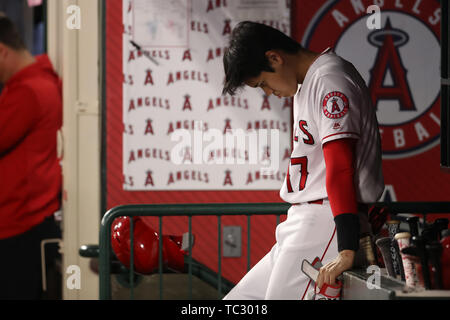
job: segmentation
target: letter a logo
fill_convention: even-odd
[[[67,28],[72,30],[75,29],[80,29],[81,27],[81,11],[79,6],[75,5],[71,5],[67,7],[66,13],[71,15],[66,19],[66,24]]]

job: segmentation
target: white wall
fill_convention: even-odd
[[[64,109],[62,135],[63,173],[63,299],[98,299],[98,276],[89,269],[89,259],[80,257],[78,251],[82,244],[98,244],[100,217],[100,180],[101,124],[100,108],[101,90],[101,52],[100,48],[101,34],[101,0],[48,0],[48,44],[48,53],[55,67],[63,79],[63,99]],[[81,289],[69,289],[65,281],[72,275],[65,272],[70,265],[80,266]],[[67,25],[67,19],[71,23],[74,12],[67,13],[67,9],[72,5],[78,6],[81,20],[80,29],[70,29]]]

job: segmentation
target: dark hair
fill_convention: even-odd
[[[249,21],[241,22],[233,29],[229,45],[224,54],[223,61],[225,76],[225,81],[222,94],[228,93],[233,96],[237,89],[243,86],[243,84],[247,79],[258,76],[263,71],[270,72],[274,72],[265,54],[268,51],[274,49],[280,49],[288,53],[297,53],[302,47],[299,43],[282,32],[276,29],[266,25]]]
[[[0,43],[2,43],[13,49],[18,50],[26,49],[26,48],[17,29],[12,21],[5,15],[0,12]]]

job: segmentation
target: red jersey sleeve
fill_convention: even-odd
[[[334,216],[344,213],[357,213],[357,209],[356,190],[354,182],[354,175],[355,171],[354,166],[354,151],[356,140],[349,138],[334,140],[324,144],[323,149],[326,166],[326,188],[332,211]]]
[[[359,229],[360,229],[358,212],[357,208],[356,191],[354,180],[354,152],[356,140],[351,138],[345,138],[328,142],[324,144],[323,149],[326,166],[326,187],[328,196],[336,227],[338,247],[338,251],[347,250],[358,250],[359,246]]]

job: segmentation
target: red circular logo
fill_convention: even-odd
[[[356,10],[353,1],[328,1],[320,7],[318,15],[309,24],[304,35],[303,46],[319,53],[328,47],[332,47],[336,54],[351,62],[362,76],[369,90],[372,105],[376,110],[382,145],[383,159],[398,159],[420,154],[439,145],[441,124],[440,97],[441,86],[439,77],[440,71],[440,42],[441,10],[439,1],[410,1],[409,5],[400,4],[400,1],[376,1],[382,13],[377,28],[369,27],[367,13],[364,9]],[[354,49],[355,39],[359,39],[359,50]],[[417,63],[427,56],[426,63]]]
[[[347,113],[349,106],[349,102],[347,97],[342,93],[338,91],[334,91],[327,94],[324,99],[322,104],[324,113],[326,117],[333,119],[337,119],[343,117]]]

